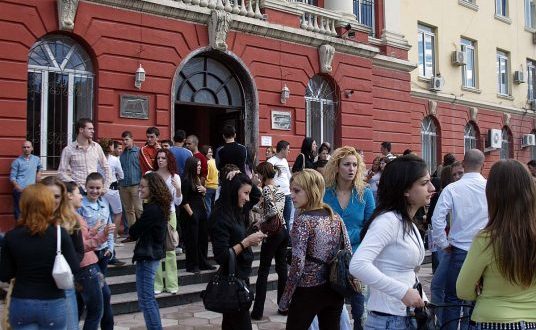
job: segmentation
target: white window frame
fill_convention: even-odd
[[[318,76],[314,76],[309,82],[307,86],[305,99],[306,111],[306,135],[314,138],[317,143],[327,142],[334,143],[335,135],[335,129],[336,117],[332,119],[329,123],[332,127],[333,136],[327,136],[326,131],[328,123],[327,122],[329,118],[326,118],[328,108],[332,106],[333,112],[333,116],[336,116],[337,106],[335,95],[335,89],[326,78]],[[318,104],[320,109],[320,136],[313,136],[311,120],[313,120],[312,107],[313,102],[314,103]],[[313,89],[315,86],[315,80],[321,82],[317,89]],[[328,98],[324,95],[327,90],[332,98]]]
[[[436,50],[435,51],[436,41],[436,36],[435,29],[431,27],[422,24],[418,24],[418,64],[419,76],[426,78],[430,78],[435,76]],[[431,53],[431,56],[427,56],[427,53]],[[431,57],[431,61],[426,59]],[[431,45],[431,46],[427,48],[427,45]]]
[[[495,0],[496,7],[495,5],[496,15],[498,16],[505,17],[509,17],[509,0]]]
[[[497,50],[496,58],[497,72],[497,94],[504,96],[510,96],[510,68],[509,57],[508,53],[503,51]],[[504,67],[504,72],[502,71]]]
[[[465,125],[464,132],[464,153],[471,149],[475,149],[478,148],[478,139],[476,125],[471,122],[469,122]]]
[[[468,64],[463,65],[462,70],[462,83],[464,87],[471,88],[477,88],[476,59],[476,49],[474,40],[463,38],[461,40],[461,50],[465,53],[466,57],[466,63]],[[469,74],[470,72],[472,76],[472,80],[468,79]]]
[[[536,29],[536,0],[526,0],[524,1],[525,5],[525,11],[524,9],[525,15],[525,26],[528,28],[532,29]]]
[[[437,165],[438,144],[438,140],[437,127],[435,121],[432,117],[429,116],[424,118],[421,122],[421,138],[422,150],[421,154],[427,165],[430,172],[436,169]]]
[[[531,101],[536,99],[536,61],[531,60],[527,60],[527,81],[528,91],[527,98],[530,102]]]

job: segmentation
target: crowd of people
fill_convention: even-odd
[[[252,330],[252,321],[264,318],[268,275],[275,258],[278,313],[287,316],[287,330],[328,329],[421,329],[423,310],[432,310],[433,320],[444,329],[536,329],[536,162],[532,161],[526,166],[514,160],[497,161],[490,169],[487,181],[482,175],[485,155],[478,149],[467,150],[461,162],[449,153],[431,176],[425,162],[409,149],[398,157],[391,152],[391,143],[384,141],[367,171],[362,150],[349,146],[334,148],[306,136],[297,155],[290,160],[290,143],[283,140],[265,150],[265,161],[259,161],[254,150],[237,142],[233,126],[222,127],[224,143],[220,148],[200,144],[200,139],[179,129],[171,140],[159,140],[160,132],[155,126],[146,129],[146,142],[141,148],[135,145],[132,131],[122,132],[122,144],[105,137],[95,143],[93,121],[84,118],[77,122],[77,139],[63,150],[57,175],[43,178],[39,158],[33,155],[30,141],[23,143],[23,154],[13,162],[10,179],[13,184],[14,215],[18,225],[2,238],[0,280],[13,283],[8,320],[13,329],[79,329],[79,320],[84,313],[83,329],[113,329],[114,322],[106,276],[108,265],[122,266],[125,262],[116,258],[114,247],[134,241],[132,261],[136,266],[136,291],[147,329],[163,329],[156,296],[164,292],[175,294],[179,292],[177,254],[185,253],[187,273],[216,269],[208,255],[209,241],[220,273],[232,272],[249,287],[255,246],[260,246],[260,260],[252,308],[223,313],[222,329]],[[340,251],[352,256],[347,269],[353,292],[343,295],[334,287],[332,271]],[[74,276],[74,288],[59,290],[52,275],[58,243]],[[419,268],[425,257],[425,246],[433,252],[433,273],[430,299],[420,289]],[[181,240],[177,249],[167,249],[169,232],[178,230]],[[229,258],[236,259],[236,269],[228,270]],[[352,307],[348,314],[345,301]]]

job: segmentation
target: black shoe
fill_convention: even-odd
[[[201,273],[200,272],[200,271],[199,267],[195,267],[193,268],[188,268],[187,267],[186,272],[197,274]]]
[[[254,312],[251,312],[250,316],[252,320],[254,320],[258,321],[262,320],[262,315],[260,315]]]
[[[277,312],[279,315],[287,316],[288,315],[288,311],[281,311],[279,308]]]
[[[215,266],[208,264],[207,265],[201,266],[198,268],[201,270],[215,270],[216,268]]]
[[[120,243],[129,243],[134,242],[136,241],[130,238],[131,237],[127,237],[127,238],[121,241]]]
[[[126,262],[118,260],[119,259],[113,258],[115,259],[111,259],[108,263],[109,265],[116,266],[123,266],[127,263]]]

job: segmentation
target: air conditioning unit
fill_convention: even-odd
[[[433,92],[441,91],[443,88],[445,83],[443,78],[439,76],[432,76],[430,82],[430,91],[435,91]]]
[[[455,51],[452,53],[451,60],[453,65],[461,66],[466,64],[466,53],[462,51]]]
[[[525,83],[524,71],[514,71],[514,83],[518,84]]]
[[[486,148],[493,149],[500,149],[502,146],[502,131],[499,129],[489,129],[488,132],[486,144]]]
[[[524,134],[522,137],[522,148],[530,146],[535,146],[536,144],[536,135],[532,134]]]

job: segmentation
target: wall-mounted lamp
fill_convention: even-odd
[[[289,98],[290,96],[290,91],[286,84],[285,84],[281,91],[281,98],[280,100],[282,104],[285,104]]]
[[[353,95],[354,91],[355,90],[348,89],[347,88],[344,92],[346,98],[350,98]]]
[[[139,89],[141,89],[142,82],[144,82],[146,73],[141,64],[140,64],[138,69],[136,70],[135,77],[135,87]]]

